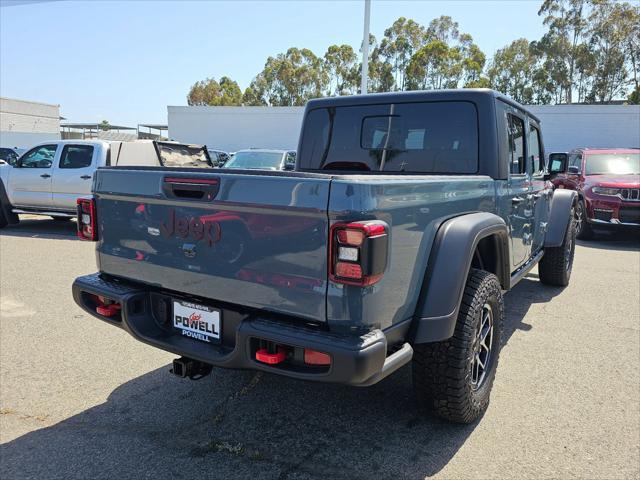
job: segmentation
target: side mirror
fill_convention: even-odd
[[[548,170],[548,175],[552,178],[557,174],[566,172],[567,167],[568,163],[568,154],[563,152],[559,153],[552,153],[549,155]]]
[[[295,163],[285,163],[284,166],[284,170],[287,171],[291,171],[295,170]]]

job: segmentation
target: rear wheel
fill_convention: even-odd
[[[544,284],[556,286],[568,286],[572,270],[575,250],[575,243],[577,228],[577,220],[574,219],[572,214],[566,231],[563,243],[557,247],[545,248],[544,254],[538,265],[539,275],[540,281]]]
[[[8,221],[4,212],[2,208],[0,206],[0,228],[3,228],[7,226],[8,225]]]
[[[497,277],[489,272],[472,269],[466,283],[454,334],[450,339],[442,342],[415,345],[412,369],[414,390],[419,403],[431,409],[439,416],[448,420],[460,423],[471,423],[480,417],[485,411],[489,403],[490,394],[495,376],[500,352],[504,313],[502,290]]]
[[[584,200],[579,200],[576,206],[575,215],[575,225],[576,235],[578,239],[589,239],[593,237],[593,231],[591,227],[587,221],[587,214],[586,205]]]

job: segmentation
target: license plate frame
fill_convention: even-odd
[[[183,336],[205,343],[217,344],[221,342],[222,334],[222,313],[220,309],[179,299],[172,298],[172,327]]]

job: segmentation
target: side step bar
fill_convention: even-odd
[[[11,212],[18,214],[28,214],[39,215],[52,216],[70,218],[75,218],[77,214],[70,214],[65,212],[49,211],[45,211],[27,210],[14,208]]]

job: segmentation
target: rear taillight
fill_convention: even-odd
[[[77,234],[80,239],[91,241],[97,241],[98,238],[97,231],[96,210],[95,199],[93,198],[77,198]]]
[[[388,228],[385,222],[379,221],[363,221],[361,222],[337,223],[332,226],[330,231],[329,268],[330,279],[334,282],[360,286],[368,286],[380,281],[386,268],[388,251]]]

